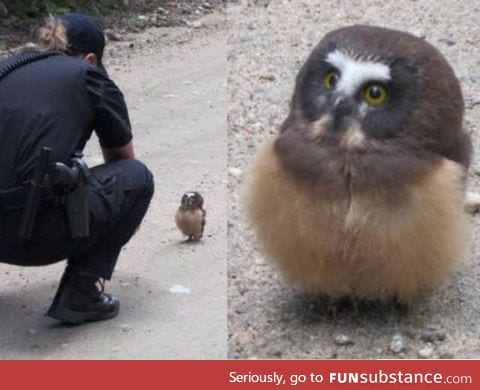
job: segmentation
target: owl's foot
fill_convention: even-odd
[[[187,240],[184,242],[191,243],[197,242],[202,238],[200,235],[200,237],[192,235],[190,236],[188,236]]]

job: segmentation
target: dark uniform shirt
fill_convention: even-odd
[[[0,191],[19,185],[31,175],[41,147],[44,146],[52,148],[52,161],[68,161],[74,152],[83,149],[94,129],[103,148],[123,147],[132,139],[131,128],[127,110],[122,93],[102,69],[88,64],[81,59],[60,55],[56,55],[22,66],[12,72],[0,81]]]

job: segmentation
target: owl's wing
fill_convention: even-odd
[[[443,156],[462,165],[466,168],[470,166],[473,149],[470,135],[464,128],[457,136],[448,149],[443,152]]]

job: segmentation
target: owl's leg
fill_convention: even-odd
[[[358,299],[354,298],[352,298],[351,303],[353,312],[355,316],[358,316],[360,312],[360,301]]]
[[[329,298],[328,304],[327,307],[327,315],[333,319],[335,321],[336,321],[338,313],[339,313],[339,309],[344,303],[344,302],[343,298]]]
[[[351,310],[355,316],[359,314],[362,301],[358,299],[351,297],[342,297],[338,298],[330,298],[328,304],[327,309],[327,313],[335,322],[340,311],[345,310],[349,311]]]
[[[336,302],[333,301],[329,303],[327,309],[327,315],[333,319],[335,321],[337,317],[338,311],[338,307]]]
[[[409,302],[400,300],[396,297],[395,297],[392,303],[392,307],[394,311],[405,312],[407,312],[409,308]]]

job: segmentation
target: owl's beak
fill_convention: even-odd
[[[358,117],[359,115],[357,102],[350,96],[340,96],[335,99],[334,104],[332,115],[332,119],[331,130],[336,133],[341,131],[345,131],[351,124],[359,119]]]
[[[309,127],[309,139],[314,140],[321,139],[325,135],[329,133],[337,136],[341,139],[350,138],[350,134],[357,134],[360,128],[359,124],[361,121],[358,105],[353,97],[344,95],[337,95],[331,102],[331,112],[324,115],[317,120],[311,123]]]
[[[340,136],[340,143],[348,149],[360,147],[364,143],[365,135],[361,128],[361,121],[359,108],[358,104],[352,96],[345,96],[335,99],[332,118],[332,127],[334,132]]]

